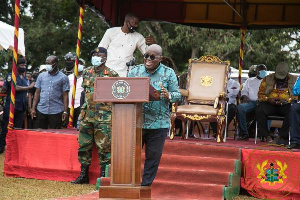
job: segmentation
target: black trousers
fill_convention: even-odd
[[[293,143],[300,144],[300,103],[296,103],[292,105],[290,111],[290,125],[291,143]]]
[[[78,108],[74,108],[74,112],[73,116],[74,114],[73,119],[73,127],[77,128],[77,124],[79,116],[81,111],[81,107],[76,107]],[[68,115],[69,113],[68,117],[70,115],[70,108],[68,108]],[[66,122],[67,121],[68,123],[69,119],[70,118],[67,118]]]
[[[79,116],[81,111],[81,107],[76,107],[78,108],[74,108],[73,119],[73,127],[77,128],[77,124]],[[63,128],[67,128],[69,121],[70,112],[70,108],[68,108],[68,115],[65,121],[62,122],[62,126]]]
[[[161,157],[166,137],[169,130],[168,128],[163,128],[161,129],[143,129],[142,134],[142,140],[143,148],[145,145],[145,156],[144,171],[142,179],[142,186],[150,186],[155,178],[157,172]]]
[[[2,126],[2,130],[0,134],[0,149],[3,149],[5,147],[6,143],[6,136],[8,131],[7,127],[9,123],[9,107],[4,107],[3,112],[4,110],[3,117]],[[24,119],[25,115],[25,110],[23,111],[15,110],[14,115],[14,127],[17,128],[22,128],[23,126]]]
[[[281,128],[279,132],[280,137],[284,139],[288,139],[289,131],[289,118],[291,104],[279,105],[273,105],[268,102],[260,102],[256,109],[256,118],[258,123],[259,131],[260,136],[264,136],[265,137],[270,135],[268,128],[267,121],[267,116],[280,116],[284,117],[284,120]]]
[[[48,129],[60,129],[62,126],[62,116],[63,112],[56,114],[44,114],[38,111],[37,110],[37,114],[35,122],[35,128]]]

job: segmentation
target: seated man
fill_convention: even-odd
[[[292,149],[300,149],[300,102],[298,99],[298,102],[294,104],[291,105],[290,112],[290,127],[291,143],[289,147],[287,148]],[[299,100],[300,92],[300,81],[299,76],[293,88],[293,95],[298,97]]]
[[[237,106],[237,101],[236,99],[240,89],[240,86],[239,82],[232,79],[231,78],[231,68],[229,68],[228,74],[227,91],[228,105],[227,126],[229,125],[235,116],[236,114]],[[211,122],[210,124],[214,134],[215,136],[217,132],[217,123],[215,122]]]
[[[259,104],[256,110],[256,118],[258,123],[260,136],[264,137],[261,139],[264,141],[272,142],[268,129],[267,124],[267,116],[283,116],[284,118],[282,127],[279,132],[279,138],[276,138],[275,144],[288,144],[289,126],[290,102],[296,98],[292,93],[293,87],[296,81],[297,77],[292,75],[288,73],[289,67],[287,63],[280,63],[276,66],[275,73],[271,74],[264,78],[260,86],[258,96]]]
[[[255,110],[257,103],[258,93],[259,87],[263,78],[267,75],[266,69],[267,69],[265,65],[261,64],[256,66],[256,76],[251,78],[247,79],[242,89],[241,94],[241,102],[242,103],[237,106],[238,114],[238,122],[240,131],[240,135],[239,140],[248,140],[249,138],[249,134],[247,129],[246,120],[246,114],[251,112]]]

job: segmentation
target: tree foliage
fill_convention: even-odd
[[[33,68],[33,69],[44,63],[47,56],[52,55],[57,55],[61,60],[60,66],[63,67],[63,56],[68,52],[75,52],[76,48],[77,34],[79,19],[79,7],[74,0],[53,0],[49,1],[31,0],[21,0],[21,6],[20,27],[24,28],[25,34],[26,57]],[[143,36],[152,35],[156,39],[157,43],[163,47],[164,55],[172,58],[180,71],[185,71],[187,68],[188,59],[202,56],[203,55],[215,55],[224,60],[229,60],[234,67],[238,68],[240,41],[240,30],[231,30],[211,29],[187,26],[169,23],[152,22],[140,22],[139,31]],[[245,38],[244,69],[248,69],[251,65],[263,63],[268,67],[268,70],[273,70],[278,62],[285,61],[289,63],[293,71],[299,71],[300,67],[300,61],[299,54],[295,52],[300,51],[300,30],[296,28],[291,29],[248,30],[247,29]],[[85,12],[81,48],[81,57],[87,61],[90,60],[90,51],[97,46],[105,31],[108,27],[98,16],[87,8],[85,8]],[[14,18],[14,0],[2,0],[0,3],[0,20],[13,26]],[[11,70],[12,51],[0,51],[0,67],[9,61],[9,70]],[[143,62],[142,56],[139,51],[135,53],[138,63]]]
[[[61,69],[63,66],[63,56],[67,53],[76,51],[78,25],[79,23],[79,7],[74,0],[53,0],[49,1],[29,0],[26,5],[21,2],[21,8],[20,27],[24,28],[25,35],[26,57],[29,64],[31,64],[33,69],[44,63],[48,55],[55,55],[59,57]],[[84,19],[81,47],[81,57],[87,61],[90,57],[89,52],[96,47],[107,27],[98,17],[87,8],[86,7]],[[4,6],[8,9],[1,9],[0,20],[14,26],[12,14],[14,12],[11,7],[14,2],[15,1],[5,0],[1,2],[1,6]],[[0,53],[0,66],[3,66],[5,62],[11,62],[12,58],[12,51],[0,52]],[[9,71],[11,68],[11,64],[9,64]]]

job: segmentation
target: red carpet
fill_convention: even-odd
[[[60,130],[9,130],[7,137],[7,145],[5,153],[4,174],[8,177],[24,177],[44,180],[63,181],[70,181],[75,180],[80,173],[80,165],[77,158],[78,147],[77,136],[77,131],[74,129],[62,129]],[[97,153],[94,149],[92,163],[90,167],[90,183],[95,184],[97,178],[100,174],[99,160],[98,159]]]
[[[157,199],[197,199],[214,200],[227,198],[230,199],[239,194],[241,165],[240,159],[241,155],[239,148],[226,147],[222,146],[205,145],[179,141],[173,141],[167,140],[165,146],[159,169],[155,180],[152,186],[152,198]],[[102,185],[109,185],[109,179],[107,178],[102,179]]]
[[[281,160],[281,164],[287,163],[286,177],[283,178],[283,183],[288,182],[287,186],[291,186],[291,180],[293,183],[292,188],[278,187],[276,182],[277,193],[283,193],[287,195],[286,199],[300,199],[300,195],[299,173],[295,173],[295,170],[299,169],[300,151],[293,151],[293,156],[279,156],[283,152],[290,152],[279,147],[275,148],[276,153],[274,157],[270,156],[274,151],[264,151],[264,149],[269,149],[269,147],[264,147],[257,151],[254,149],[266,143],[259,143],[255,145],[253,140],[247,141],[235,141],[227,138],[227,142],[218,144],[213,140],[206,140],[196,139],[182,140],[178,137],[174,141],[167,140],[165,146],[159,170],[156,178],[152,186],[152,199],[221,199],[225,198],[230,199],[238,193],[240,185],[240,158],[246,167],[242,179],[242,187],[254,196],[268,198],[275,194],[271,189],[270,183],[262,183],[268,186],[264,188],[257,187],[257,172],[257,164],[261,164],[266,160],[275,164],[276,169],[281,169],[276,160]],[[80,165],[77,160],[77,149],[78,147],[76,130],[45,130],[41,131],[33,130],[11,130],[7,136],[7,145],[5,156],[4,175],[9,176],[61,181],[70,181],[75,179],[79,175]],[[93,151],[93,159],[90,173],[91,183],[96,183],[96,179],[99,175],[99,167],[96,151]],[[78,197],[76,199],[98,199],[98,192]],[[102,179],[102,185],[109,185],[109,178]],[[247,162],[249,154],[253,154],[254,156],[249,165]],[[288,190],[292,189],[292,192],[287,194]],[[66,199],[73,199],[76,197],[70,197]]]

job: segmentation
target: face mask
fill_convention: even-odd
[[[264,78],[267,76],[267,71],[266,70],[263,70],[259,71],[259,77],[263,79]]]
[[[84,66],[80,64],[78,66],[78,72],[82,72],[84,68]]]
[[[74,62],[72,61],[67,61],[65,62],[66,66],[66,68],[69,72],[70,71],[74,68]]]
[[[136,31],[138,27],[135,27],[130,24],[130,21],[129,23],[130,27],[129,28],[127,24],[127,26],[129,30],[130,34],[131,33],[137,32]]]
[[[26,68],[18,68],[18,73],[21,74],[25,72],[26,70]]]
[[[106,61],[100,57],[96,56],[93,56],[91,62],[93,66],[99,66],[101,65]]]
[[[53,65],[49,64],[46,64],[45,67],[46,71],[51,72],[52,72],[54,68],[53,69]]]

